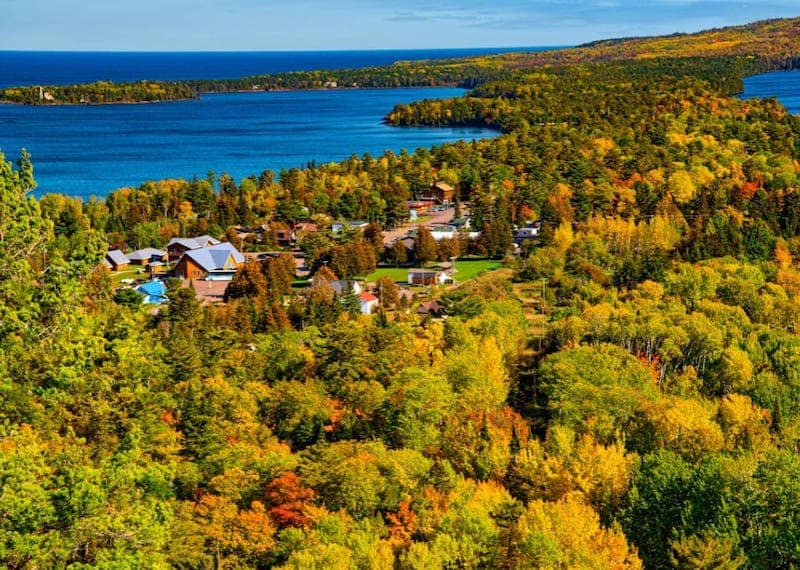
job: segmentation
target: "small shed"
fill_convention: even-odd
[[[374,294],[368,293],[361,293],[359,296],[360,312],[363,314],[371,314],[375,308],[379,305],[379,300]]]
[[[104,260],[104,264],[113,271],[120,271],[128,268],[129,262],[128,258],[118,249],[108,251]]]

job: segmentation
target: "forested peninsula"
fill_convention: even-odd
[[[800,24],[800,18],[764,21],[742,26],[655,38],[636,38],[598,41],[574,48],[537,52],[524,52],[450,59],[412,62],[397,62],[390,66],[332,70],[300,71],[261,75],[232,79],[115,83],[109,81],[65,86],[40,86],[12,87],[0,90],[0,102],[33,105],[127,103],[196,99],[202,93],[345,88],[371,88],[457,86],[469,89],[493,80],[506,79],[525,70],[562,67],[578,64],[670,57],[718,57],[743,56],[758,59],[753,70],[764,71],[800,67],[794,43]]]
[[[62,195],[30,196],[36,185],[31,157],[24,151],[15,165],[0,157],[0,565],[10,568],[378,568],[382,569],[487,568],[792,568],[800,565],[800,119],[775,100],[737,99],[745,75],[769,69],[794,68],[800,56],[800,20],[780,20],[689,35],[610,41],[558,52],[484,58],[503,75],[476,81],[468,97],[398,106],[386,118],[394,124],[492,124],[503,132],[496,138],[255,174],[240,181],[213,173],[202,179],[152,181],[86,202]],[[213,278],[165,278],[161,293],[122,286],[123,265],[217,242],[229,255],[217,262],[231,282],[213,299]],[[425,218],[452,207],[449,237]],[[410,234],[392,234],[431,198]],[[154,276],[179,271],[158,264]],[[472,80],[453,71],[454,82]]]

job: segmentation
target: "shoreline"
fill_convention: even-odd
[[[422,89],[451,88],[469,90],[465,87],[460,87],[456,84],[440,84],[438,85],[406,86],[354,86],[321,87],[305,88],[286,88],[280,87],[265,89],[248,89],[209,91],[199,91],[197,97],[188,97],[172,99],[132,101],[80,102],[76,103],[66,102],[27,103],[0,99],[0,105],[14,105],[30,107],[92,106],[117,105],[128,105],[151,104],[181,102],[200,100],[204,95],[244,94],[269,93],[309,92],[318,91],[348,91],[371,90],[399,90]]]

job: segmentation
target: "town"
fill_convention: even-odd
[[[113,274],[118,302],[134,306],[140,304],[157,306],[169,302],[168,283],[191,290],[202,304],[224,303],[231,294],[230,286],[247,265],[264,272],[269,261],[283,260],[290,269],[293,293],[300,295],[310,286],[329,285],[338,299],[361,314],[371,314],[379,308],[400,307],[407,311],[415,310],[420,316],[443,317],[445,308],[435,296],[440,289],[451,288],[484,272],[499,269],[505,255],[529,250],[539,234],[539,222],[531,222],[510,232],[490,248],[503,254],[491,256],[481,233],[470,229],[469,205],[454,199],[454,188],[443,182],[434,182],[424,196],[407,202],[408,216],[406,223],[385,231],[379,224],[358,220],[333,221],[328,216],[316,215],[290,225],[276,220],[250,227],[232,226],[221,239],[208,235],[171,238],[164,249],[148,246],[127,252],[117,248],[107,251],[103,266]]]

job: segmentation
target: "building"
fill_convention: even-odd
[[[440,226],[433,226],[429,228],[431,235],[436,242],[443,239],[452,239],[458,237],[458,233],[457,229],[453,226],[447,225],[442,225]]]
[[[183,288],[193,288],[197,299],[201,304],[206,305],[215,304],[224,302],[224,294],[230,282],[225,281],[184,280],[182,284]]]
[[[120,249],[115,249],[107,252],[105,257],[103,263],[107,268],[113,271],[118,271],[127,269],[130,262]]]
[[[183,254],[188,251],[203,248],[220,244],[220,241],[208,235],[204,235],[193,238],[185,238],[177,237],[171,239],[167,246],[168,260],[173,261],[180,259]]]
[[[352,280],[334,280],[328,282],[338,296],[353,294],[360,295],[364,291],[361,285],[358,281]]]
[[[300,234],[304,234],[315,233],[319,231],[318,225],[312,222],[299,222],[294,225],[295,238]]]
[[[421,303],[416,311],[418,315],[423,316],[440,317],[444,314],[445,308],[443,304],[438,300],[433,300]]]
[[[446,272],[434,269],[428,269],[412,268],[408,270],[408,285],[439,285],[454,284],[454,278]]]
[[[345,230],[353,230],[362,229],[369,225],[369,223],[365,221],[359,220],[352,221],[346,221],[334,222],[331,227],[331,232],[334,234],[338,234]]]
[[[160,304],[168,302],[168,298],[166,294],[167,290],[163,282],[159,280],[152,280],[136,287],[134,290],[144,296],[143,303],[146,304]]]
[[[539,235],[540,226],[538,222],[534,223],[534,224],[524,227],[515,230],[512,237],[512,241],[518,245],[527,240],[537,238]]]
[[[225,242],[207,247],[186,251],[181,257],[176,265],[174,272],[176,277],[195,280],[224,281],[230,281],[238,269],[245,261],[244,257],[231,243]]]
[[[371,314],[375,308],[379,305],[379,299],[371,293],[361,293],[359,296],[360,312],[363,314]]]
[[[127,258],[132,265],[148,266],[152,263],[161,263],[165,261],[167,256],[167,252],[159,249],[149,247],[147,248],[140,249],[126,255]]]
[[[455,191],[452,186],[444,182],[438,181],[440,182],[433,182],[425,194],[421,199],[424,200],[433,200],[442,205],[449,205],[453,202]]]

